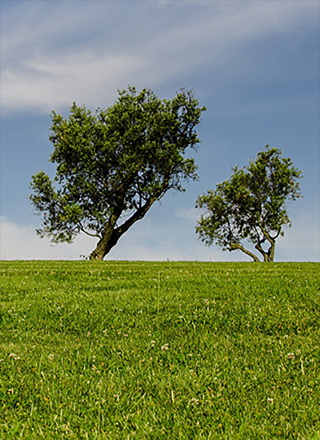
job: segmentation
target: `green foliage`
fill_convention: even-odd
[[[215,191],[210,190],[205,194],[197,198],[196,207],[206,209],[206,213],[202,215],[195,230],[206,245],[211,245],[215,242],[225,250],[233,251],[239,249],[252,257],[255,261],[259,261],[257,256],[244,248],[241,241],[246,240],[253,243],[263,257],[264,261],[274,261],[275,242],[279,235],[283,235],[283,225],[291,225],[287,210],[287,201],[296,199],[301,196],[299,190],[299,184],[298,180],[303,173],[293,166],[290,158],[283,158],[280,149],[271,148],[267,145],[266,150],[258,153],[256,160],[251,162],[248,166],[242,169],[234,168],[231,177],[217,186]],[[267,242],[269,247],[266,251],[262,245]]]
[[[195,160],[184,156],[187,148],[194,149],[199,141],[195,128],[199,124],[201,113],[205,108],[201,108],[191,92],[180,91],[172,100],[159,100],[152,91],[144,89],[138,94],[133,86],[127,90],[119,91],[119,96],[114,105],[104,110],[99,109],[94,113],[84,107],[79,107],[74,103],[67,118],[53,112],[50,139],[54,149],[50,159],[56,166],[56,174],[53,183],[44,172],[39,172],[32,177],[31,188],[33,192],[30,199],[37,212],[43,215],[43,227],[37,232],[42,236],[48,235],[54,242],[71,242],[78,233],[83,232],[100,238],[100,249],[94,254],[94,258],[103,258],[132,224],[143,217],[155,201],[160,200],[168,190],[183,191],[182,181],[197,178]]]
[[[320,432],[319,408],[320,392],[319,263],[276,263],[272,265],[253,265],[246,263],[231,263],[53,262],[33,262],[2,262],[0,269],[0,434],[1,440],[16,439],[140,439],[318,439]]]

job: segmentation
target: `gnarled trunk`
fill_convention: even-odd
[[[270,246],[268,250],[266,251],[262,248],[260,240],[255,246],[256,249],[260,252],[263,257],[263,261],[266,262],[272,262],[274,261],[275,247],[275,239],[272,238],[269,234],[265,233],[265,236],[268,241],[270,244]]]

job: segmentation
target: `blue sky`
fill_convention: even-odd
[[[195,156],[199,169],[200,181],[187,183],[185,193],[167,194],[160,204],[154,205],[146,216],[124,235],[106,259],[237,261],[249,259],[240,252],[223,252],[217,247],[205,247],[197,238],[194,229],[200,214],[194,207],[196,197],[230,176],[232,166],[243,166],[268,144],[281,149],[304,174],[301,187],[304,198],[288,205],[293,227],[285,229],[285,236],[278,240],[276,255],[277,261],[320,261],[319,223],[320,145],[319,110],[319,42],[320,2],[316,0],[226,0],[222,1],[180,0],[1,0],[1,200],[0,259],[76,259],[91,252],[95,246],[95,239],[80,236],[73,245],[62,244],[52,247],[48,240],[38,238],[34,232],[42,220],[33,214],[28,198],[31,175],[42,169],[52,175],[54,170],[48,160],[51,153],[51,145],[48,140],[51,113],[53,109],[66,115],[73,100],[92,109],[111,106],[117,97],[117,90],[132,85],[150,88],[161,98],[171,99],[181,87],[192,89],[200,104],[207,107],[198,130],[202,142]]]

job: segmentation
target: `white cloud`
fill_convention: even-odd
[[[0,215],[0,259],[7,260],[30,260],[37,259],[41,260],[70,259],[79,259],[81,255],[89,253],[94,243],[86,236],[80,236],[73,245],[63,244],[52,246],[48,239],[40,239],[36,234],[34,227],[17,224]]]
[[[53,109],[69,107],[74,100],[81,106],[84,102],[89,107],[97,104],[97,96],[109,96],[115,95],[118,85],[125,82],[125,78],[129,79],[143,63],[132,56],[112,55],[96,56],[92,53],[86,52],[74,54],[64,54],[57,57],[40,58],[26,61],[24,70],[8,70],[3,73],[2,80],[2,91],[1,96],[5,110],[9,107],[13,109],[32,108],[36,107],[49,114]]]
[[[18,2],[16,8],[3,12],[3,24],[1,49],[2,67],[1,93],[2,111],[37,109],[44,112],[68,106],[74,101],[92,106],[98,106],[114,97],[116,89],[131,85],[153,87],[175,78],[183,78],[185,72],[200,72],[205,64],[211,66],[212,73],[223,79],[224,75],[245,75],[250,69],[250,53],[246,44],[274,33],[288,34],[299,25],[303,27],[314,22],[313,18],[318,9],[317,2],[308,1],[300,2],[274,1],[224,2],[116,2],[79,2],[75,11],[74,1],[54,2]],[[228,73],[225,68],[223,75],[216,70],[223,66],[227,66],[232,58],[234,65]],[[124,31],[130,13],[133,29]],[[270,70],[268,75],[275,75],[276,70]],[[184,19],[178,19],[181,12]]]

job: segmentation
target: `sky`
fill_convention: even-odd
[[[31,175],[42,169],[53,178],[54,172],[53,164],[47,162],[53,149],[48,139],[52,109],[66,116],[73,101],[90,109],[110,107],[115,101],[119,90],[132,85],[139,89],[150,88],[162,99],[172,99],[181,88],[192,90],[199,103],[207,108],[197,129],[201,143],[195,155],[200,181],[186,183],[184,193],[167,193],[160,203],[154,204],[144,219],[137,223],[124,235],[106,258],[113,260],[250,261],[241,251],[225,252],[217,246],[206,247],[195,235],[195,226],[202,213],[194,207],[197,197],[230,177],[233,166],[245,167],[268,144],[282,150],[284,156],[292,159],[294,165],[303,171],[301,190],[304,197],[288,205],[292,225],[277,242],[275,260],[280,261],[320,261],[320,218],[319,197],[320,175],[319,79],[320,53],[320,2],[316,0],[80,0],[1,0],[1,70],[0,93],[1,102],[0,185],[0,259],[80,259],[89,254],[96,246],[96,239],[80,235],[73,244],[54,245],[36,235],[35,229],[41,225],[41,218],[35,215],[29,200]]]

